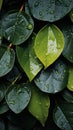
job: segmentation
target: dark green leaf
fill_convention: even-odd
[[[0,104],[0,114],[3,114],[9,110],[9,108],[5,100],[3,100]]]
[[[43,66],[39,60],[36,56],[34,50],[34,42],[35,38],[33,35],[32,39],[33,40],[29,39],[29,44],[28,44],[25,46],[17,46],[16,50],[17,52],[17,57],[20,64],[23,69],[29,78],[30,81],[33,80],[33,79],[38,73],[42,68]]]
[[[24,12],[21,12],[14,11],[10,12],[3,17],[2,22],[2,26],[1,24],[2,28],[2,34],[6,39],[7,37],[8,42],[9,41],[13,43],[11,44],[18,45],[22,43],[26,40],[28,39],[31,34],[32,33],[34,24],[32,18]]]
[[[6,88],[4,83],[0,81],[0,102],[1,102],[5,95]]]
[[[37,56],[44,65],[45,67],[46,68],[52,64],[61,54],[62,50],[63,52],[64,44],[64,38],[62,32],[58,29],[60,28],[56,28],[58,27],[54,25],[48,26],[50,25],[47,25],[41,29],[38,33],[35,40],[35,44],[34,46],[35,52]]]
[[[65,1],[61,0],[39,0],[41,1],[37,0],[30,0],[32,1],[28,0],[29,5],[32,15],[36,18],[40,20],[53,22],[62,18],[63,17],[72,9],[73,5],[73,1],[71,0],[63,0]]]
[[[50,104],[50,100],[48,96],[49,95],[46,95],[40,91],[40,90],[36,88],[37,87],[33,85],[31,89],[32,90],[31,93],[32,91],[31,99],[29,103],[28,108],[29,112],[35,117],[36,117],[36,119],[40,121],[40,123],[44,126],[48,116]]]
[[[6,101],[10,109],[15,113],[20,113],[28,104],[31,96],[31,92],[28,84],[22,83],[24,84],[17,84],[13,85],[10,87],[8,89],[6,93],[6,98],[5,96],[6,100]]]
[[[62,54],[63,54],[64,57],[68,60],[73,63],[73,24],[69,23],[65,24],[64,22],[61,26],[61,31],[62,29],[65,39],[65,46]]]
[[[64,99],[68,102],[73,103],[73,92],[66,90],[62,92],[62,95]]]
[[[70,18],[73,23],[73,7],[72,10],[71,9],[69,16],[70,14]]]
[[[60,104],[56,106],[53,113],[54,122],[55,122],[57,126],[63,130],[73,130],[73,103],[63,102],[63,101],[59,103]]]
[[[8,73],[9,72],[10,72],[14,65],[15,58],[15,54],[13,49],[8,48],[1,46],[0,47],[0,77],[1,77]]]
[[[41,91],[49,93],[54,93],[58,92],[62,90],[66,87],[68,79],[68,68],[67,64],[63,61],[59,59],[60,60],[58,60],[51,66],[45,70],[43,70],[38,74],[34,80],[34,81],[36,85]]]

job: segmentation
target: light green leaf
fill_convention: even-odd
[[[9,72],[10,72],[14,65],[15,57],[15,53],[13,49],[8,48],[1,46],[0,47],[0,77],[4,76],[5,75]]]
[[[73,103],[63,102],[63,101],[59,103],[60,104],[56,106],[53,113],[53,117],[54,121],[59,128],[63,130],[73,130]]]
[[[45,67],[46,68],[52,64],[61,54],[62,50],[63,52],[64,44],[64,38],[62,32],[58,29],[60,28],[58,28],[54,25],[48,26],[50,25],[47,25],[41,29],[38,33],[35,40],[35,44],[34,46],[35,52],[37,56],[44,65]]]
[[[23,69],[27,75],[30,81],[33,80],[33,79],[38,73],[42,68],[43,66],[35,54],[34,50],[34,46],[35,36],[33,36],[32,38],[31,36],[31,40],[30,38],[27,44],[26,42],[26,44],[22,46],[18,46],[16,47],[17,57],[20,64]]]
[[[73,91],[73,68],[72,65],[69,69],[69,75],[67,87],[69,90]]]
[[[42,91],[48,93],[56,93],[61,91],[66,87],[68,80],[68,66],[67,65],[63,60],[59,59],[56,61],[56,62],[45,70],[43,70],[35,77],[34,81],[37,87]]]
[[[8,38],[6,39],[12,43],[12,44],[17,45],[21,44],[22,43],[28,39],[32,32],[33,31],[34,23],[32,19],[29,15],[24,12],[12,11],[13,12],[8,12],[3,18],[1,22],[2,35],[6,38]]]
[[[5,95],[6,101],[10,109],[15,113],[20,113],[28,104],[31,96],[31,92],[28,84],[23,84],[25,83],[21,84],[17,84],[13,85],[10,87],[8,89],[6,93],[6,97]]]
[[[46,95],[43,93],[33,85],[32,84],[31,91],[32,89],[31,93],[32,91],[31,99],[28,106],[28,109],[31,114],[37,118],[37,121],[38,119],[43,126],[44,126],[47,119],[50,105],[50,100],[48,96],[49,95]]]
[[[68,13],[70,12],[70,11],[73,7],[73,1],[71,0],[28,0],[29,5],[31,13],[34,17],[40,20],[45,21],[53,22],[58,20],[62,18]]]
[[[2,6],[3,0],[0,0],[0,11]]]

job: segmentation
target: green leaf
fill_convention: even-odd
[[[69,14],[71,20],[73,23],[73,7]]]
[[[53,22],[62,18],[68,13],[70,12],[70,11],[73,7],[73,1],[71,0],[63,0],[65,1],[61,0],[44,0],[46,1],[42,0],[38,1],[40,0],[30,0],[32,1],[28,0],[29,5],[32,15],[36,18],[40,20],[45,21]]]
[[[0,77],[4,76],[5,75],[9,72],[10,72],[14,65],[15,57],[15,53],[13,49],[7,48],[3,46],[0,46]]]
[[[15,113],[20,113],[28,104],[31,96],[31,92],[28,84],[23,84],[25,83],[21,84],[17,84],[13,85],[10,87],[8,89],[6,93],[6,97],[5,95],[6,101],[10,109]]]
[[[43,70],[35,77],[34,81],[36,85],[41,91],[49,93],[56,93],[63,90],[66,86],[67,85],[68,77],[68,68],[67,64],[63,61],[59,59],[60,60],[58,60],[52,65],[45,70]]]
[[[73,91],[73,67],[72,65],[69,69],[69,75],[67,87],[69,90]]]
[[[72,103],[73,103],[73,92],[66,90],[65,89],[62,93],[62,96],[67,102]]]
[[[9,108],[5,100],[3,100],[0,104],[0,114],[3,114],[9,110]]]
[[[54,121],[58,127],[62,129],[63,130],[73,130],[73,113],[72,115],[73,111],[73,103],[63,102],[62,100],[62,104],[60,101],[59,105],[56,106],[53,113],[53,117]]]
[[[34,46],[35,36],[33,36],[32,39],[29,39],[29,43],[28,44],[26,43],[25,45],[21,46],[17,46],[16,50],[17,54],[17,57],[20,64],[23,69],[27,75],[30,81],[33,80],[33,79],[38,73],[42,68],[43,66],[35,54],[34,50]]]
[[[28,109],[31,114],[36,117],[36,119],[40,121],[40,123],[44,126],[48,116],[48,113],[50,105],[50,100],[48,96],[49,95],[46,95],[43,93],[38,89],[34,86],[32,85],[31,91],[32,89],[31,93],[32,91],[31,99],[28,106]]]
[[[13,43],[11,44],[18,45],[22,43],[28,39],[31,34],[33,30],[34,24],[32,19],[29,15],[24,12],[12,11],[13,12],[9,12],[3,17],[2,21],[1,25],[2,23],[1,27],[2,25],[2,34],[6,39],[7,37],[8,42],[9,41]]]
[[[50,25],[47,25],[41,29],[38,33],[35,40],[35,44],[34,46],[35,52],[37,56],[44,65],[45,67],[46,68],[52,64],[61,54],[62,50],[63,52],[64,44],[64,38],[62,32],[58,29],[60,28],[58,28],[54,25],[48,26]]]
[[[61,24],[61,26],[60,27],[64,35],[65,41],[65,45],[64,49],[62,53],[64,57],[68,60],[73,63],[73,24],[70,22],[66,24],[65,23]]]
[[[0,11],[2,6],[3,0],[0,0]]]
[[[6,89],[5,84],[4,83],[0,81],[0,103],[2,101],[5,95]]]

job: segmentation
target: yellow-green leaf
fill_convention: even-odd
[[[70,67],[69,70],[69,75],[67,87],[69,90],[73,91],[73,67]]]
[[[41,29],[38,33],[35,40],[35,44],[34,46],[35,52],[37,56],[38,57],[45,67],[46,68],[52,64],[61,54],[63,50],[64,46],[64,37],[62,33],[57,26],[53,25],[49,26],[50,25],[47,25]]]
[[[32,85],[31,90],[32,94],[31,97],[28,107],[29,112],[35,117],[37,118],[37,121],[38,119],[43,126],[44,126],[47,119],[50,105],[50,100],[47,94],[41,92],[37,87],[33,86]]]

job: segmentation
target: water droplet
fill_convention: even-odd
[[[66,73],[66,70],[64,70],[64,73]]]
[[[9,103],[13,105],[15,104],[15,100],[10,100]]]
[[[39,15],[42,16],[42,11],[41,12],[40,10]]]
[[[43,103],[39,102],[39,106],[40,105]]]
[[[51,9],[50,14],[54,14],[54,10],[52,10]]]
[[[34,6],[35,7],[37,7],[39,5],[39,1],[35,1]]]
[[[33,28],[32,24],[28,24],[27,29],[30,30]]]

